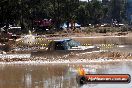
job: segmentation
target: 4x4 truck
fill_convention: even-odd
[[[31,55],[34,56],[48,56],[46,55],[51,56],[56,56],[65,55],[71,53],[79,53],[90,52],[100,50],[99,47],[95,46],[82,46],[79,42],[75,41],[72,39],[63,39],[61,40],[54,40],[50,42],[46,51],[44,50],[39,51],[35,51],[31,52]]]

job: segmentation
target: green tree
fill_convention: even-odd
[[[118,22],[121,21],[121,12],[120,14],[121,10],[121,0],[111,0],[111,6],[110,4],[111,8],[111,18],[115,20],[115,18]]]

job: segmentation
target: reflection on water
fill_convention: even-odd
[[[25,82],[26,87],[31,88],[32,82],[32,78],[30,73],[27,73],[24,78],[26,79],[24,80]]]
[[[77,68],[78,68],[80,64],[73,64],[57,65],[52,64],[48,65],[42,65],[44,64],[38,65],[18,64],[10,65],[2,64],[4,65],[0,65],[0,88],[79,88],[80,86],[76,83],[76,78]],[[88,73],[99,74],[128,74],[132,75],[132,67],[131,69],[132,63],[130,62],[111,62],[107,63],[95,63],[83,64],[83,66]],[[128,84],[94,84],[89,84],[82,86],[81,87],[82,88],[102,88],[104,86],[103,88],[113,88],[115,86],[117,86],[117,87],[115,88],[131,88],[132,84],[132,83]],[[124,85],[122,86],[121,87],[120,85]]]

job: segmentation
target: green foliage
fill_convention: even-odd
[[[111,0],[111,2],[110,4],[106,6],[102,5],[102,3],[96,0],[91,0],[93,1],[88,0],[88,2],[81,2],[78,0],[1,0],[0,3],[0,26],[3,26],[4,23],[10,24],[12,23],[21,26],[26,29],[31,29],[33,24],[32,25],[33,20],[40,19],[48,18],[49,19],[53,19],[56,21],[55,26],[55,27],[59,27],[60,24],[66,21],[70,21],[73,20],[80,23],[81,25],[86,26],[89,24],[97,24],[101,22],[101,18],[102,19],[109,17],[120,20],[121,19],[125,17],[125,8],[122,8],[126,6],[119,0]]]

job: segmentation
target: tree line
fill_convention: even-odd
[[[32,28],[33,24],[33,20],[42,19],[53,19],[55,23],[54,27],[59,28],[60,24],[61,24],[64,22],[73,20],[76,22],[77,22],[83,26],[88,26],[88,24],[97,24],[103,22],[109,22],[113,19],[115,19],[119,22],[126,20],[125,9],[126,5],[124,2],[124,0],[112,0],[109,2],[104,4],[101,2],[97,0],[92,0],[87,2],[83,2],[78,0],[1,0],[0,3],[0,27],[1,27],[6,24],[6,25],[10,24],[14,24],[20,26],[21,26],[26,29],[27,28]]]

